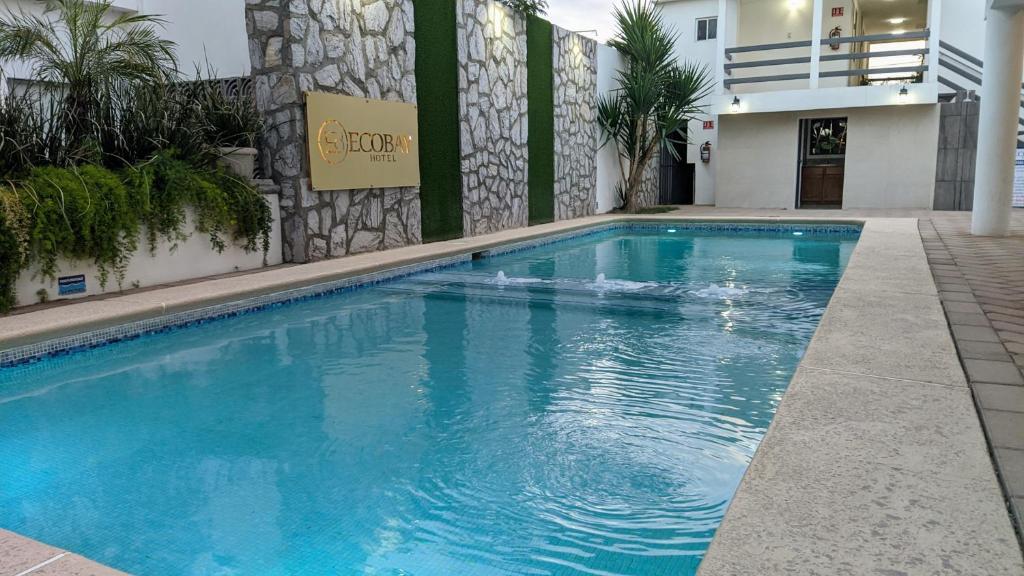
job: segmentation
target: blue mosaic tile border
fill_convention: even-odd
[[[468,262],[474,257],[492,257],[519,252],[560,242],[622,230],[665,232],[669,231],[766,234],[798,232],[810,236],[841,236],[853,238],[859,236],[861,226],[851,224],[751,223],[733,222],[621,222],[593,226],[509,244],[471,254],[457,255],[274,293],[128,323],[0,351],[0,369],[38,361],[45,358],[106,345],[142,336],[256,311],[291,302],[321,297],[379,284],[423,272],[452,267]]]
[[[422,272],[433,271],[469,262],[472,255],[464,254],[385,270],[274,293],[128,323],[0,351],[0,368],[38,361],[44,358],[97,347],[145,335],[256,311],[291,302],[326,296],[360,288],[372,286]]]

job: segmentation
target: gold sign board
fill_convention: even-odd
[[[332,94],[308,92],[306,98],[307,133],[313,190],[332,190],[416,186],[420,183],[419,164],[417,107],[411,104],[368,99]]]

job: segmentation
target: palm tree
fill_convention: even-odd
[[[5,17],[0,17],[0,64],[22,59],[32,65],[34,82],[49,96],[57,96],[62,105],[60,111],[66,124],[65,145],[72,150],[82,150],[89,138],[101,105],[117,88],[162,83],[176,75],[175,43],[160,38],[154,26],[164,23],[159,17],[112,12],[112,0],[89,2],[83,0],[48,0],[44,15],[38,15],[9,11]]]
[[[618,89],[598,99],[598,121],[604,136],[603,146],[613,141],[618,154],[621,180],[618,186],[620,197],[626,211],[635,212],[638,208],[637,201],[646,167],[665,144],[684,142],[688,121],[702,111],[701,100],[710,94],[711,80],[707,66],[691,63],[678,64],[673,54],[675,33],[668,31],[662,21],[660,10],[652,0],[624,0],[623,6],[615,8],[614,15],[618,28],[616,36],[608,43],[624,57],[625,65],[618,73]],[[669,146],[670,153],[676,154],[674,146]]]

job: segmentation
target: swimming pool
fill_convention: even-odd
[[[138,574],[693,574],[857,242],[853,229],[777,226],[772,229],[646,225],[619,228],[407,276],[380,284],[178,329],[0,370],[0,526]]]

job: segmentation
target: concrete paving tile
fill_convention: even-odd
[[[0,529],[0,576],[14,576],[62,553],[60,549],[24,537],[12,532]]]
[[[962,340],[957,342],[957,348],[962,358],[966,358],[985,360],[1004,361],[1009,361],[1010,357],[1005,348],[1001,343],[995,342],[982,342]]]
[[[1024,378],[1015,364],[1008,361],[997,361],[967,358],[963,361],[969,378],[972,382],[981,382],[1024,386]]]
[[[102,565],[75,554],[68,554],[58,560],[32,572],[30,576],[129,576],[125,573]]]
[[[952,292],[940,291],[940,297],[945,302],[967,302],[976,303],[977,301],[973,294],[968,292]]]
[[[953,301],[947,302],[943,301],[943,306],[947,312],[978,314],[985,314],[979,304],[972,302],[957,302]]]
[[[1022,573],[1024,563],[969,399],[961,389],[800,369],[784,399],[772,427],[752,462],[700,569],[700,576],[914,574],[989,575]],[[948,446],[948,453],[932,443],[940,436]]]
[[[983,408],[981,411],[983,423],[991,445],[998,448],[1024,449],[1024,413],[987,409]]]
[[[996,410],[1018,412],[1024,413],[1024,387],[1010,385],[975,383],[971,385],[980,405],[984,408]]]
[[[995,455],[1003,481],[1004,486],[1012,497],[1024,497],[1024,450],[1016,450],[999,448],[994,451]]]
[[[950,324],[973,326],[990,326],[990,322],[986,315],[982,313],[973,313],[951,312],[947,311],[947,316]]]
[[[988,342],[1000,342],[999,337],[995,331],[988,327],[969,326],[959,325],[950,325],[954,336],[958,340],[966,340]]]
[[[1004,346],[1006,347],[1008,351],[1014,354],[1024,354],[1024,343],[1012,342],[1003,342]]]

